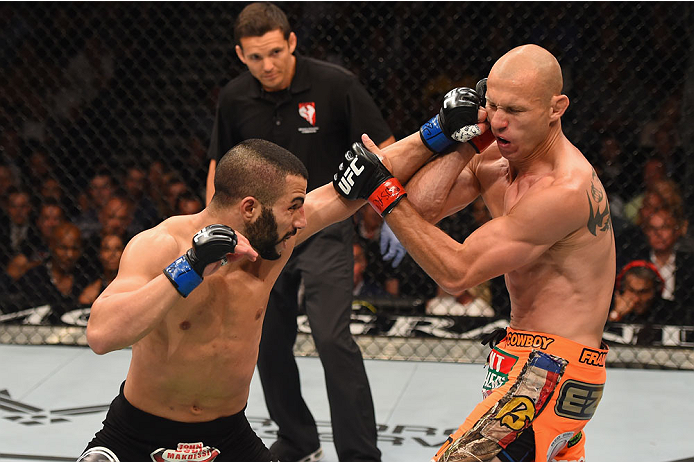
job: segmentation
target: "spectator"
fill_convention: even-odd
[[[653,263],[645,260],[635,260],[625,265],[616,277],[616,289],[608,319],[613,322],[638,323],[653,323],[656,318],[664,309],[662,295],[665,282]]]
[[[189,190],[187,190],[178,196],[176,204],[176,209],[175,214],[182,215],[194,214],[200,212],[204,207],[202,200],[198,195]]]
[[[678,244],[682,236],[686,233],[688,222],[684,218],[680,208],[663,207],[656,211],[647,218],[643,228],[649,247],[640,257],[653,263],[665,282],[662,294],[663,299],[673,302],[673,310],[660,316],[660,322],[667,323],[675,322],[679,324],[693,321],[691,307],[694,300],[694,256],[686,252],[678,251]]]
[[[66,217],[72,220],[76,218],[80,213],[77,203],[73,200],[71,200],[71,196],[66,193],[63,184],[58,179],[49,177],[42,180],[39,190],[39,202],[42,203],[46,201],[56,201],[57,203],[62,209]]]
[[[26,169],[24,173],[25,183],[29,185],[36,185],[41,184],[47,179],[52,177],[51,160],[47,149],[44,145],[34,142],[27,145],[26,154],[27,163],[26,164]]]
[[[28,244],[22,253],[17,254],[8,262],[7,273],[13,280],[17,280],[23,276],[28,270],[37,266],[46,260],[50,253],[50,239],[54,229],[65,221],[64,213],[58,202],[51,198],[48,198],[40,205],[35,227],[29,228],[28,236],[27,240]]]
[[[640,207],[635,215],[636,226],[628,222],[613,218],[616,241],[617,268],[621,268],[629,261],[642,254],[649,247],[644,232],[644,226],[651,215],[663,208],[682,211],[683,201],[677,186],[672,180],[657,180],[644,192]]]
[[[11,169],[7,164],[0,164],[0,216],[7,213],[8,205],[8,196],[10,189],[18,187],[18,182]]]
[[[361,244],[364,248],[366,257],[369,262],[365,269],[365,279],[374,283],[382,287],[391,296],[395,297],[399,296],[399,286],[400,282],[394,269],[388,262],[384,262],[380,255],[379,248],[379,240],[383,222],[382,218],[372,207],[367,204],[358,211],[353,217],[357,237]]]
[[[646,161],[642,170],[642,188],[637,195],[633,196],[624,206],[624,216],[634,224],[638,224],[639,219],[638,215],[645,198],[648,194],[656,189],[656,184],[667,179],[664,165],[662,161],[656,158],[653,158]]]
[[[132,224],[134,229],[140,231],[154,226],[160,219],[156,205],[149,196],[148,177],[146,169],[136,163],[131,163],[126,166],[123,184],[126,193],[134,205]]]
[[[654,265],[650,262],[643,260],[635,260],[626,265],[616,277],[616,288],[608,317],[608,321],[642,325],[636,334],[635,343],[641,345],[651,344],[657,339],[653,324],[659,323],[662,315],[670,309],[667,302],[661,297],[665,282]]]
[[[102,209],[115,192],[114,180],[109,170],[102,168],[97,171],[92,177],[87,190],[87,194],[83,194],[80,200],[82,212],[78,218],[76,223],[80,230],[83,238],[88,238],[97,233],[100,227],[99,218],[99,214]]]
[[[129,198],[122,195],[116,195],[109,199],[99,213],[99,229],[84,241],[84,264],[86,269],[90,274],[99,272],[100,266],[99,255],[102,241],[105,236],[114,234],[121,237],[122,241],[126,242],[141,230],[133,230],[131,226],[132,222],[132,213],[133,205]]]
[[[28,240],[31,223],[31,218],[32,208],[29,193],[25,190],[14,188],[10,188],[8,195],[8,214],[7,219],[2,225],[2,232],[0,235],[5,237],[0,241],[0,262],[3,268],[7,264],[10,259],[19,254],[28,254],[31,250]]]
[[[624,208],[628,198],[633,197],[636,193],[636,188],[632,176],[634,175],[625,175],[626,168],[624,156],[625,152],[622,143],[615,134],[606,132],[601,135],[598,150],[599,157],[595,165],[595,170],[604,186],[610,203],[610,211],[613,218],[616,216],[622,217],[624,214]]]
[[[166,202],[166,193],[165,195],[166,186],[171,175],[171,173],[166,170],[164,163],[160,160],[154,160],[148,165],[147,176],[148,182],[147,180],[148,189],[147,194],[156,206],[158,214],[161,219],[165,218],[167,209]]]
[[[366,270],[368,266],[368,262],[365,248],[360,242],[356,241],[353,244],[354,266],[354,275],[353,296],[356,298],[382,298],[391,296],[377,282],[366,278]]]
[[[50,305],[51,309],[50,314],[43,319],[51,324],[59,324],[62,315],[78,306],[78,298],[84,289],[87,281],[78,269],[76,264],[81,255],[81,234],[78,227],[70,223],[63,223],[55,228],[51,237],[50,256],[44,263],[30,270],[17,282],[16,289],[21,308],[35,307],[46,304]]]
[[[118,271],[121,256],[124,249],[124,242],[121,236],[114,234],[107,234],[102,237],[99,252],[99,259],[101,271],[99,272],[100,276],[89,284],[82,292],[79,296],[78,300],[81,305],[91,305],[105,288],[115,279]]]
[[[164,199],[165,197],[165,204],[164,216],[169,217],[177,214],[177,210],[176,207],[179,196],[187,192],[189,188],[186,182],[181,178],[176,175],[173,175],[166,185]]]

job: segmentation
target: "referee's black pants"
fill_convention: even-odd
[[[340,461],[380,461],[380,452],[376,445],[377,434],[372,396],[361,353],[349,330],[352,299],[353,273],[353,226],[351,219],[333,225],[318,233],[296,248],[292,256],[273,287],[265,316],[258,360],[258,369],[270,417],[279,427],[278,437],[305,456],[320,446],[316,422],[301,395],[299,375],[293,352],[297,332],[298,290],[303,278],[305,308],[316,347],[323,366],[331,416],[334,443]]]

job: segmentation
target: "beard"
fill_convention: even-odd
[[[277,229],[277,222],[271,209],[262,206],[261,213],[259,217],[253,222],[246,225],[244,233],[252,247],[259,253],[260,257],[266,260],[278,260],[281,256],[276,247],[282,240],[291,235],[296,234],[296,229],[293,233],[289,233],[280,239]]]

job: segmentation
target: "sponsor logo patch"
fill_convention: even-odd
[[[508,375],[518,360],[518,357],[505,352],[496,347],[491,350],[488,358],[487,367],[488,367],[487,372],[483,386],[483,397],[486,398],[493,390],[502,386],[508,381]]]
[[[592,418],[603,394],[604,384],[591,384],[569,379],[562,385],[555,407],[555,413],[560,416],[576,420],[588,420]]]
[[[211,462],[215,460],[220,453],[218,449],[206,446],[201,442],[195,443],[178,443],[177,449],[168,449],[160,448],[151,453],[150,458],[155,462],[184,461]]]
[[[535,405],[532,399],[525,396],[515,396],[500,409],[495,418],[501,425],[509,428],[515,431],[519,431],[530,425],[535,415]]]
[[[581,353],[579,357],[579,362],[593,366],[604,367],[607,353],[603,351],[588,348],[584,348]]]
[[[554,438],[550,445],[548,449],[547,458],[547,462],[550,462],[567,444],[571,440],[573,436],[573,432],[566,432],[561,434]]]
[[[554,339],[542,335],[526,334],[512,332],[507,334],[506,340],[509,345],[519,347],[528,347],[545,350],[550,344],[554,342]]]
[[[580,431],[574,436],[574,437],[569,440],[567,444],[567,448],[570,448],[574,446],[580,442],[582,438],[584,432]]]

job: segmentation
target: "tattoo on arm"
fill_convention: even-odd
[[[597,230],[604,232],[611,230],[611,219],[608,202],[604,190],[597,177],[596,173],[593,170],[593,179],[590,192],[586,191],[589,203],[590,213],[587,225],[588,229],[593,235],[597,236]],[[602,211],[600,209],[602,204],[604,207]],[[593,205],[595,202],[595,208]]]

